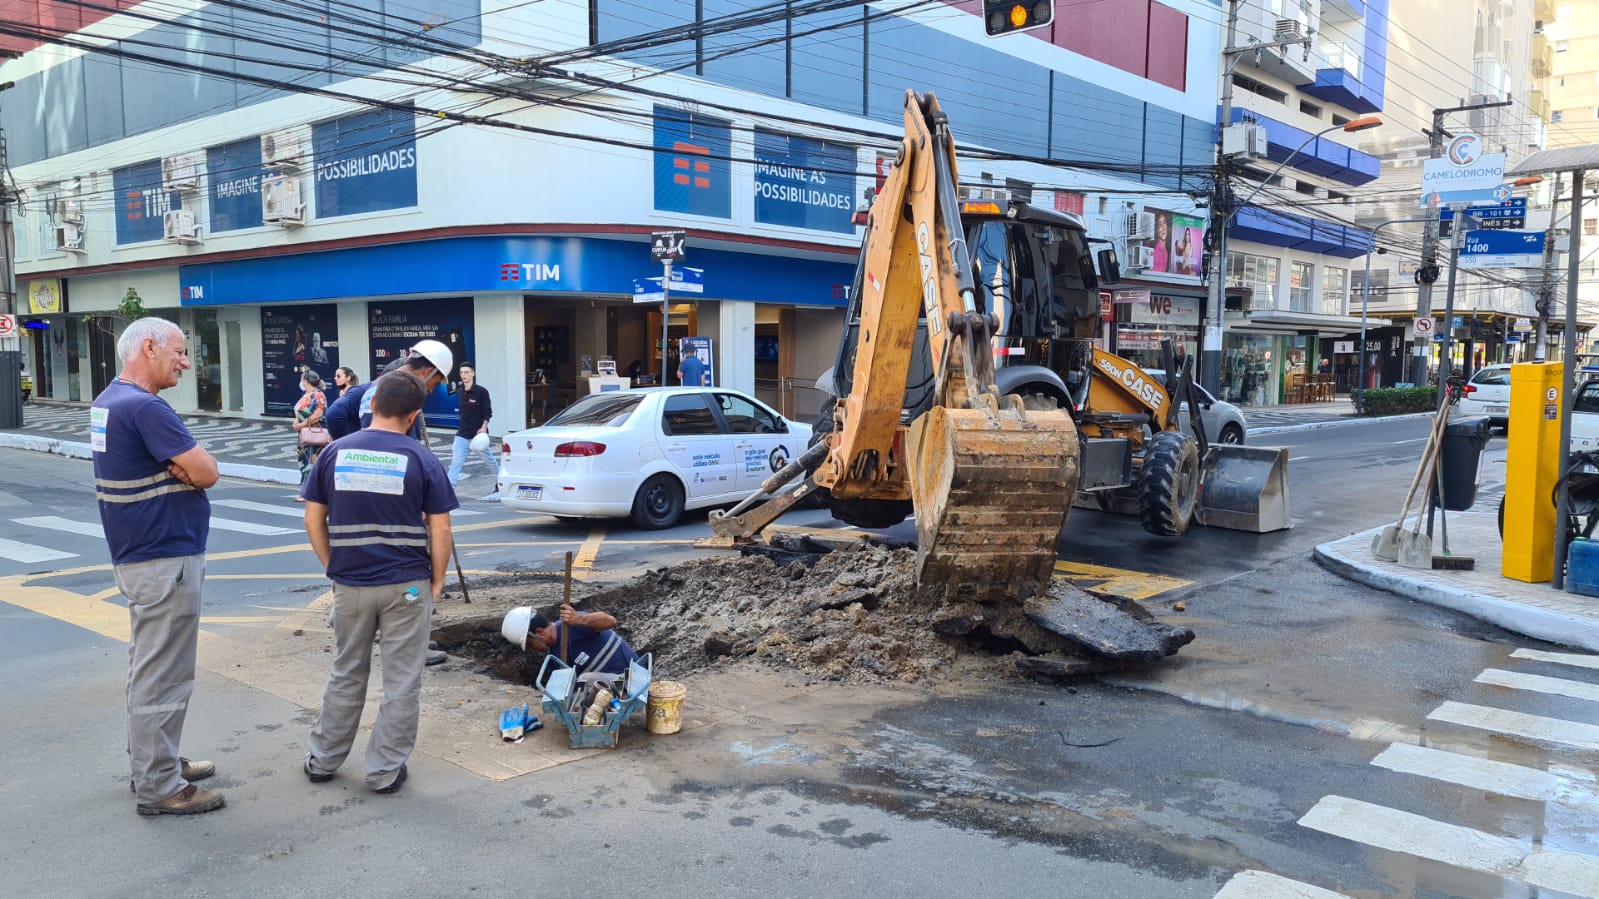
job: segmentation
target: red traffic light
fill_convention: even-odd
[[[1047,26],[1053,22],[1054,5],[1053,0],[984,0],[984,22],[987,35],[991,37]]]

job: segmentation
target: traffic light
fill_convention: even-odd
[[[986,34],[991,37],[1047,26],[1053,21],[1054,5],[1053,0],[984,0],[983,6]]]

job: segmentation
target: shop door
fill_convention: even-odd
[[[197,385],[197,410],[218,412],[222,409],[221,356],[217,311],[209,309],[201,309],[194,312],[194,355],[192,359]]]
[[[87,328],[87,333],[91,388],[90,399],[99,395],[120,370],[116,352],[116,335],[109,319],[96,319]]]
[[[33,380],[33,397],[47,397],[54,396],[51,392],[51,368],[49,351],[50,347],[52,330],[31,330],[33,364],[31,364],[29,373]]]

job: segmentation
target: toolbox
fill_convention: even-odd
[[[579,680],[575,669],[551,653],[546,656],[535,682],[543,697],[542,711],[554,715],[568,730],[573,748],[613,748],[617,745],[620,726],[645,707],[652,678],[653,654],[646,653],[630,664],[627,671],[609,684],[588,675]],[[610,689],[614,704],[594,723],[585,723],[585,715],[595,687]]]

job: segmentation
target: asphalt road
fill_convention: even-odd
[[[940,689],[854,688],[757,673],[732,676],[690,695],[691,726],[676,737],[624,739],[623,745],[497,783],[426,752],[413,758],[411,782],[393,798],[368,794],[354,775],[312,787],[297,772],[315,702],[291,701],[295,685],[261,685],[223,652],[206,653],[184,748],[218,761],[229,808],[191,820],[136,818],[128,801],[121,732],[125,648],[116,633],[103,548],[91,538],[22,519],[94,520],[86,463],[8,452],[0,492],[0,538],[76,554],[70,559],[0,565],[0,751],[10,760],[0,777],[0,864],[17,895],[325,895],[358,891],[398,896],[594,891],[672,895],[1005,894],[1113,897],[1318,895],[1275,891],[1259,871],[1350,896],[1599,896],[1599,673],[1543,645],[1334,578],[1309,562],[1309,547],[1395,515],[1425,423],[1393,422],[1262,437],[1290,450],[1294,530],[1277,536],[1201,530],[1176,541],[1145,537],[1134,522],[1076,511],[1061,549],[1065,563],[1123,569],[1165,589],[1147,603],[1201,636],[1155,670],[1059,686],[1018,683]],[[512,516],[494,504],[471,503],[457,522],[468,571],[557,567],[565,550],[591,550],[594,577],[619,576],[692,555],[702,519],[655,535]],[[236,641],[259,637],[322,591],[314,560],[290,535],[217,531],[207,587],[207,630]],[[218,517],[293,527],[289,490],[230,482],[212,491]],[[482,684],[486,706],[503,703],[504,685]]]

